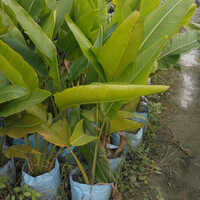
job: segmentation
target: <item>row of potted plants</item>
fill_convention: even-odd
[[[4,154],[8,158],[18,157],[26,160],[22,172],[23,182],[31,186],[41,193],[40,199],[55,199],[58,186],[60,181],[59,174],[59,165],[57,158],[64,152],[70,153],[79,168],[80,173],[75,169],[70,176],[70,181],[72,186],[72,199],[109,199],[111,192],[111,184],[99,185],[99,183],[115,183],[115,176],[112,170],[112,164],[125,147],[128,138],[133,138],[133,143],[140,139],[143,131],[145,117],[135,112],[140,97],[159,92],[165,92],[168,88],[167,86],[153,85],[147,85],[147,81],[157,62],[181,52],[174,49],[176,41],[173,36],[183,25],[187,24],[195,9],[192,0],[185,1],[181,0],[169,0],[161,6],[158,0],[149,1],[143,0],[124,1],[120,0],[116,2],[114,15],[110,18],[108,12],[108,6],[104,0],[51,0],[33,1],[1,0],[0,12],[0,116],[4,125],[0,128],[1,142],[1,164],[4,164]],[[9,137],[16,139],[24,138],[24,144],[15,144],[3,150],[5,137]],[[199,45],[197,34],[188,32],[188,41],[195,41],[195,45]],[[84,159],[84,163],[72,149],[77,148]],[[96,192],[105,190],[105,197],[98,196]],[[73,181],[81,177],[81,184]],[[180,50],[183,39],[179,44]],[[138,134],[132,136],[130,132]],[[189,49],[191,45],[184,49]],[[112,145],[111,140],[115,141]]]

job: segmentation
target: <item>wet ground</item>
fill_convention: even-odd
[[[165,172],[167,176],[163,176],[158,182],[163,185],[162,190],[164,199],[177,200],[200,200],[200,65],[199,61],[200,55],[200,50],[193,50],[189,53],[182,56],[179,63],[182,67],[181,73],[172,73],[170,78],[171,92],[169,98],[166,102],[170,108],[167,112],[163,121],[164,124],[171,133],[173,139],[177,141],[180,146],[179,151],[175,149],[170,149],[175,152],[170,152],[169,145],[167,148],[170,153],[166,156],[169,163],[165,163],[168,168]],[[200,23],[200,16],[198,11],[193,18],[193,21]]]
[[[160,173],[154,173],[149,178],[149,184],[147,188],[141,191],[141,192],[136,199],[141,200],[200,200],[200,61],[200,50],[193,50],[187,54],[181,56],[179,63],[182,67],[181,73],[175,70],[166,73],[160,83],[164,83],[170,85],[170,89],[167,97],[162,100],[162,105],[164,109],[160,122],[160,126],[157,131],[157,135],[153,145],[152,151],[154,155],[153,158],[156,162],[157,167],[160,169]],[[193,22],[200,23],[200,12],[197,12],[193,18]],[[155,194],[155,188],[157,192]]]
[[[162,195],[165,200],[200,200],[200,63],[197,62],[200,56],[200,51],[192,51],[188,54],[181,57],[180,63],[182,66],[182,71],[178,72],[174,71],[169,74],[168,81],[171,87],[169,96],[163,103],[165,106],[166,110],[161,122],[162,125],[159,131],[160,135],[157,142],[163,143],[162,149],[160,152],[164,155],[159,162],[159,166],[163,174],[159,176],[152,176],[152,182],[155,187],[160,187]]]

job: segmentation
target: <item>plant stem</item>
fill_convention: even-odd
[[[3,136],[1,137],[0,146],[0,153],[4,152],[3,151],[3,145],[5,141],[5,137],[7,136]]]
[[[56,160],[59,155],[63,150],[64,148],[63,147],[59,149],[56,154],[54,158],[54,160],[53,158],[49,166],[49,169],[50,171],[53,167]]]
[[[53,145],[48,155],[47,160],[47,164],[49,164],[53,157],[53,155],[56,149],[56,145]]]
[[[41,155],[40,163],[38,167],[41,169],[43,169],[43,164],[45,160],[46,156],[49,143],[46,141],[44,141],[42,152],[42,157]]]
[[[40,151],[39,140],[39,136],[36,132],[34,135],[35,144],[35,148],[39,153]],[[41,166],[40,165],[41,159],[41,154],[38,154],[37,157],[37,167]]]
[[[100,130],[96,143],[95,149],[93,162],[92,169],[92,184],[94,184],[95,177],[96,167],[97,157],[99,145],[101,138],[102,132],[103,134],[103,129],[105,125],[106,121],[106,119],[104,119],[103,123]]]
[[[84,168],[77,157],[72,150],[68,147],[67,148],[72,155],[76,162],[83,176],[84,182],[89,185],[89,180],[87,175],[84,169]]]
[[[25,143],[27,146],[31,146],[30,143],[29,138],[28,140],[28,135],[27,135],[25,136],[24,137]]]

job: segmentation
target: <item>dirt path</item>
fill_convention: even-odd
[[[183,65],[181,73],[177,72],[170,73],[169,81],[171,86],[169,97],[165,103],[167,109],[161,124],[160,135],[157,142],[162,142],[163,146],[161,152],[163,155],[159,163],[159,167],[161,167],[162,175],[151,177],[155,187],[160,187],[162,195],[165,200],[200,200],[200,64],[195,62],[196,52],[199,56],[199,52],[192,51],[191,53],[183,57],[182,56],[181,64]]]

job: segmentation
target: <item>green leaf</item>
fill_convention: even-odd
[[[70,139],[71,142],[76,140],[83,135],[84,135],[83,126],[83,120],[81,120],[81,122],[80,120],[76,126],[75,126],[74,130]]]
[[[107,15],[107,11],[106,0],[99,0],[97,1],[99,16],[99,23],[100,25],[104,25],[107,21],[108,16]]]
[[[54,95],[56,104],[59,108],[60,110],[64,110],[67,108],[78,105],[83,104],[101,103],[106,102],[114,102],[118,101],[131,100],[137,97],[151,94],[159,92],[163,92],[167,90],[169,88],[166,86],[157,86],[135,85],[125,85],[103,84],[98,84],[96,85],[88,85],[75,87],[73,88],[67,89],[62,92],[57,93]]]
[[[139,16],[139,12],[135,12],[129,16],[113,33],[112,35],[104,45],[100,52],[98,56],[99,61],[103,67],[108,80],[112,81],[113,80],[118,78],[128,65],[129,64],[134,61],[134,60],[136,56],[141,42],[143,30],[143,23],[142,21],[138,21]]]
[[[143,124],[130,119],[124,119],[119,117],[111,120],[110,119],[110,123],[109,134],[114,133],[120,131],[125,131],[134,132],[138,130],[140,128],[144,126]]]
[[[141,0],[140,9],[141,15],[142,17],[146,17],[155,9],[159,6],[160,6],[160,0],[150,0],[152,1],[146,0]]]
[[[57,32],[59,28],[60,28],[64,21],[65,17],[66,14],[70,12],[71,8],[72,8],[73,0],[61,0],[57,2],[56,13],[56,20],[55,31]]]
[[[39,132],[40,135],[44,137],[44,139],[48,141],[49,142],[61,147],[65,147],[70,146],[70,133],[68,125],[66,119],[62,119],[57,121],[50,126],[44,124],[40,127],[42,128]]]
[[[9,82],[7,78],[0,72],[0,89],[5,87],[9,85]]]
[[[22,86],[29,87],[27,88],[33,89],[37,88],[39,85],[39,81],[36,73],[30,65],[26,62],[24,60],[21,56],[8,46],[7,44],[0,40],[0,50],[1,62],[3,66],[2,65],[1,69],[6,77],[9,76],[10,78],[11,79],[8,78],[10,81],[15,83],[20,82],[19,84]],[[12,70],[13,72],[15,71],[16,72],[16,76],[21,76],[21,77],[18,82],[13,74],[12,79],[11,76]],[[11,70],[9,74],[9,69]]]
[[[180,54],[185,53],[188,51],[189,51],[194,48],[199,48],[200,46],[199,33],[196,31],[187,31],[183,33],[179,33],[173,36],[172,38],[162,52],[161,56],[158,58],[161,59],[166,56],[172,55],[176,55]]]
[[[52,11],[46,16],[45,16],[41,23],[41,26],[43,30],[51,40],[53,39],[53,35],[56,21],[56,11]]]
[[[128,16],[138,8],[140,4],[140,0],[117,0],[116,7],[114,14],[114,16],[112,18],[112,25],[114,24],[118,24],[118,25],[122,23]]]
[[[71,141],[71,145],[74,146],[82,146],[87,144],[97,139],[95,138],[97,137],[86,135],[82,135],[82,136],[78,138],[75,140]]]
[[[140,48],[141,50],[142,51],[151,45],[156,41],[161,39],[163,36],[167,35],[170,37],[175,33],[177,32],[177,28],[180,28],[180,24],[183,23],[183,18],[184,20],[185,15],[191,6],[193,2],[193,0],[186,0],[188,1],[182,0],[168,0],[167,3],[166,3],[159,7],[150,15],[148,17],[145,22],[145,29],[143,39],[143,41]]]
[[[129,66],[125,72],[122,75],[119,80],[120,81],[124,82],[125,81],[130,82],[134,84],[146,84],[149,76],[152,71],[152,68],[155,61],[158,57],[168,40],[168,37],[165,37],[158,41],[157,41],[144,51],[139,53],[137,57],[136,62]]]
[[[56,0],[45,0],[47,5],[49,9],[53,11],[54,10],[56,9]]]
[[[92,11],[85,13],[79,17],[79,18],[76,23],[80,29],[91,42],[94,42],[98,33],[98,31],[95,35],[93,34],[94,28],[95,26],[97,31],[98,30],[98,14],[99,14],[98,10],[92,10]]]
[[[70,139],[70,144],[73,146],[80,146],[90,143],[90,142],[95,140],[96,138],[96,137],[88,135],[85,135],[83,129],[83,120],[81,120],[76,126]]]
[[[40,76],[45,78],[46,80],[48,77],[48,71],[47,67],[41,58],[37,53],[26,46],[17,40],[11,38],[5,37],[4,36],[3,41],[6,43],[14,50],[22,56],[26,62],[28,62]]]
[[[8,26],[3,26],[5,27],[0,27],[0,35],[1,35],[7,32],[8,30]]]
[[[0,54],[0,70],[3,75],[13,84],[18,85],[16,86],[26,87],[27,87],[27,86],[24,81],[21,75],[16,69],[12,67],[8,61],[2,56]]]
[[[37,155],[42,154],[29,146],[25,145],[14,145],[10,147],[4,152],[4,153],[7,158],[20,158],[25,159],[29,158],[30,155]]]
[[[78,26],[74,23],[68,15],[66,15],[65,19],[71,31],[73,32],[74,36],[79,44],[82,51],[85,56],[88,60],[95,68],[95,69],[98,73],[102,80],[104,80],[105,79],[104,72],[101,66],[98,62],[94,54],[91,49],[92,49],[92,44],[90,42],[81,31]]]
[[[10,38],[14,38],[25,45],[26,43],[24,38],[22,34],[12,21],[11,19],[1,7],[0,10],[0,27],[4,27],[4,31],[6,26],[7,28],[7,32],[3,34],[5,35],[0,36],[2,38],[6,36]]]
[[[87,68],[88,63],[87,59],[83,56],[79,58],[74,61],[70,67],[70,68],[69,72],[70,76],[73,80],[77,78],[84,70],[85,69]]]
[[[28,96],[15,100],[9,102],[0,109],[0,116],[2,117],[6,117],[22,111],[32,106],[40,103],[50,96],[51,94],[51,93],[45,90],[39,89],[35,89],[30,96]]]
[[[181,23],[180,24],[180,28],[183,26],[187,25],[190,21],[194,14],[196,10],[197,6],[194,2],[188,10]]]
[[[31,193],[29,192],[25,192],[24,195],[26,197],[31,197]]]
[[[16,86],[7,86],[3,88],[0,88],[0,103],[2,103],[16,99],[21,98],[19,97],[23,97],[27,95],[28,95],[29,92],[24,88],[23,88]]]
[[[60,83],[60,79],[58,67],[57,56],[57,51],[55,46],[51,40],[48,37],[42,30],[40,26],[34,22],[34,21],[26,11],[14,0],[2,0],[3,3],[12,11],[20,25],[21,25],[25,32],[30,38],[33,42],[39,51],[47,60],[48,64],[50,67],[50,72],[49,74],[52,78],[54,83],[54,87],[59,90],[61,86]]]

